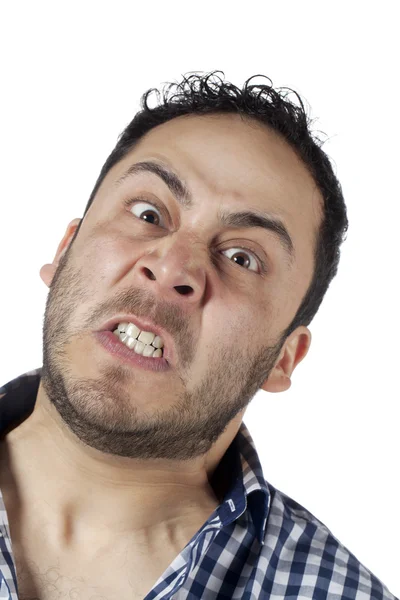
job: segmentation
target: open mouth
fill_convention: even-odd
[[[139,329],[135,324],[127,322],[122,322],[120,323],[114,323],[109,330],[113,332],[121,342],[131,350],[137,354],[146,357],[160,358],[163,357],[164,351],[164,343],[161,337],[152,332]]]

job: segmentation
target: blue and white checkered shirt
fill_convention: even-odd
[[[266,599],[368,600],[399,600],[345,547],[338,541],[324,524],[298,503],[265,481],[255,446],[243,422],[239,431],[220,463],[217,471],[228,475],[228,490],[222,502],[154,585],[144,600],[189,599],[247,600]],[[36,369],[17,378],[0,388],[0,438],[15,424],[33,411],[42,369]],[[16,569],[13,557],[8,518],[0,491],[0,600],[18,600]]]

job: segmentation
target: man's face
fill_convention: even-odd
[[[237,115],[180,117],[151,130],[123,160],[113,167],[104,180],[74,242],[61,259],[49,291],[44,323],[42,384],[48,396],[70,428],[82,441],[104,452],[135,458],[189,459],[206,453],[236,415],[244,410],[255,393],[268,380],[282,349],[281,335],[294,316],[312,279],[315,237],[321,220],[321,198],[311,177],[292,149],[274,133],[254,122],[242,121]],[[124,362],[101,346],[95,334],[114,316],[128,313],[166,330],[170,368],[157,372]],[[220,216],[245,211],[260,213],[282,220],[293,243],[294,257],[291,262],[287,244],[271,230],[221,222]],[[143,161],[157,163],[176,173],[191,193],[191,206],[184,206],[162,178],[144,169],[116,184],[130,166]]]

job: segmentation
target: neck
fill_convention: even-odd
[[[96,543],[113,538],[117,534],[150,538],[174,530],[174,536],[183,531],[189,532],[190,538],[218,506],[219,500],[210,482],[213,472],[240,426],[239,421],[227,440],[219,441],[209,454],[189,461],[146,460],[134,459],[106,454],[83,444],[60,420],[58,413],[40,388],[34,410],[24,422],[7,435],[7,444],[13,476],[18,487],[25,489],[26,497],[34,499],[38,507],[43,507],[47,521],[51,521],[54,545],[73,544],[70,531],[74,531],[74,540],[78,544],[80,539],[96,538]]]

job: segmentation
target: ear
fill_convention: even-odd
[[[53,278],[57,268],[60,260],[67,250],[69,246],[73,236],[78,226],[82,219],[76,218],[70,222],[67,228],[66,232],[59,245],[56,254],[52,263],[43,265],[40,271],[40,276],[45,284],[50,287]]]
[[[311,342],[311,332],[306,326],[300,326],[288,337],[283,346],[277,362],[275,365],[268,378],[260,388],[269,392],[280,392],[285,391],[291,387],[291,376],[296,366],[301,362],[308,352]]]

